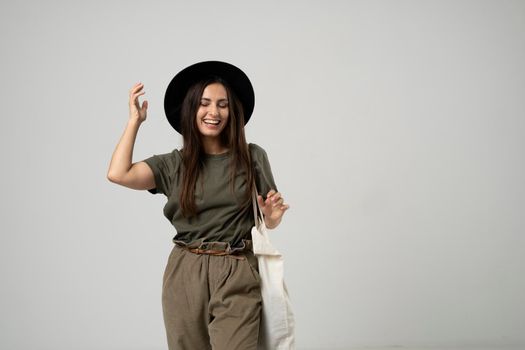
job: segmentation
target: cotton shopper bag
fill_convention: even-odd
[[[295,322],[287,289],[284,279],[283,256],[271,244],[261,209],[257,203],[257,190],[255,185],[252,199],[255,224],[251,231],[254,255],[257,257],[259,273],[261,281],[262,307],[262,313],[259,333],[258,350],[295,350]],[[258,217],[256,208],[259,208],[260,217]]]

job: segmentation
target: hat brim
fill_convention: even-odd
[[[199,80],[211,75],[215,75],[220,77],[226,81],[234,91],[243,107],[245,125],[251,117],[253,111],[255,102],[254,89],[247,75],[239,68],[229,63],[220,61],[202,61],[189,66],[180,71],[171,81],[167,87],[164,99],[164,108],[166,116],[171,126],[179,133],[181,133],[181,127],[180,123],[181,117],[181,107],[187,91],[191,85]]]

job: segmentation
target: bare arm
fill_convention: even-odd
[[[143,162],[132,163],[133,148],[140,125],[146,120],[148,103],[145,99],[141,108],[138,101],[138,96],[146,93],[142,89],[144,84],[135,84],[131,89],[129,94],[130,98],[129,102],[130,112],[129,119],[126,128],[113,153],[107,175],[109,181],[131,188],[139,190],[145,190],[155,187],[154,175],[149,166]]]

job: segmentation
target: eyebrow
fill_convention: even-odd
[[[202,97],[201,100],[211,101],[211,99]],[[227,98],[221,98],[223,99],[219,99],[218,101],[228,101]]]

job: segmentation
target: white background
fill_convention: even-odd
[[[163,101],[166,85],[179,70],[201,60],[224,60],[241,67],[251,79],[256,91],[256,108],[246,130],[249,142],[257,143],[267,151],[278,188],[291,207],[271,236],[285,257],[285,273],[296,316],[298,349],[347,349],[361,347],[525,347],[524,167],[525,95],[525,3],[521,1],[220,1],[84,1],[33,1],[0,3],[1,184],[0,289],[0,349],[79,349],[130,350],[167,348],[161,306],[161,280],[175,231],[161,212],[166,198],[116,185],[106,179],[110,158],[128,119],[128,91],[135,82],[143,81],[150,106],[147,120],[139,130],[132,160],[136,161],[180,147],[181,139],[164,118]]]

